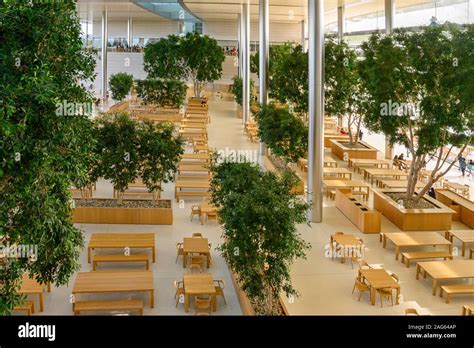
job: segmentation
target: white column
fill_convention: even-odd
[[[133,39],[133,23],[132,12],[130,12],[127,25],[127,43],[129,47],[132,47]]]
[[[107,10],[102,12],[102,52],[101,63],[102,83],[102,97],[104,101],[107,99],[108,80],[107,65],[107,52],[108,30],[108,17]]]
[[[339,6],[338,9],[338,38],[339,42],[342,42],[343,40],[345,28],[345,7],[343,6]]]
[[[304,51],[305,51],[306,41],[306,37],[305,20],[302,20],[301,23],[301,43],[303,50]]]
[[[308,218],[313,222],[320,223],[323,217],[323,170],[324,148],[323,140],[324,132],[323,122],[324,118],[324,87],[323,83],[324,61],[324,0],[308,0],[308,37],[309,49],[308,53],[309,65],[309,133],[308,156],[308,202],[310,205],[310,209]]]
[[[269,0],[260,0],[259,3],[259,99],[260,105],[263,106],[267,105],[268,97],[268,78],[269,56]],[[266,147],[260,138],[259,145],[259,154],[263,156],[266,155]]]
[[[237,19],[237,26],[238,24],[237,33],[238,55],[238,76],[242,78],[242,30],[242,17],[240,13],[239,12]]]
[[[395,5],[394,0],[385,0],[385,28],[386,34],[390,34],[392,31],[394,22],[395,12]],[[387,138],[385,138],[385,158],[388,159],[392,159],[393,157],[393,148],[389,143]]]
[[[250,6],[247,1],[242,6],[242,10],[243,24],[242,28],[243,44],[242,55],[243,53],[243,113],[242,122],[244,123],[248,121],[250,116],[250,55]]]

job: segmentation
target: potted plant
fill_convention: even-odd
[[[461,154],[473,140],[474,119],[473,112],[474,98],[472,94],[472,74],[474,63],[471,58],[472,52],[464,43],[473,41],[474,31],[471,25],[464,29],[447,26],[431,26],[415,33],[409,33],[403,30],[397,30],[391,35],[373,35],[362,47],[364,54],[362,79],[370,98],[366,118],[368,127],[373,131],[384,133],[391,144],[398,143],[406,146],[412,160],[409,170],[407,189],[394,192],[382,191],[375,196],[375,207],[388,217],[399,206],[404,209],[419,209],[421,214],[440,207],[441,203],[431,202],[434,207],[426,207],[428,198],[424,194],[455,165],[455,161],[449,162],[448,158],[451,153]],[[416,190],[420,170],[430,161],[434,162],[434,166],[424,187]],[[391,205],[383,204],[382,200],[388,199],[399,204]],[[440,226],[445,226],[452,216],[446,216]],[[424,221],[420,215],[419,221]]]
[[[112,98],[120,102],[129,94],[131,89],[133,85],[133,75],[121,72],[111,75],[109,83],[112,94]]]
[[[22,278],[25,272],[42,284],[51,283],[58,287],[67,284],[80,267],[79,259],[84,243],[82,231],[75,227],[70,220],[71,212],[69,187],[71,182],[84,175],[87,167],[83,162],[90,150],[90,143],[83,137],[90,132],[91,124],[86,109],[92,109],[92,96],[76,81],[81,80],[94,80],[94,57],[92,49],[84,48],[81,38],[80,25],[75,1],[67,0],[50,2],[3,2],[1,6],[0,55],[2,62],[2,79],[0,131],[1,135],[0,152],[0,241],[3,247],[7,242],[13,247],[18,245],[29,246],[27,253],[18,257],[1,257],[0,264],[0,315],[9,315],[15,306],[21,303],[24,296],[18,293]],[[58,111],[57,104],[77,107],[72,115]]]
[[[220,161],[211,165],[214,173],[211,185],[212,201],[218,208],[218,214],[223,226],[223,243],[218,247],[236,280],[236,282],[252,305],[249,312],[259,315],[283,315],[280,296],[283,292],[289,298],[299,296],[291,284],[290,266],[296,258],[303,258],[310,245],[302,240],[296,229],[296,225],[305,222],[308,205],[290,192],[293,185],[292,176],[286,175],[279,177],[272,172],[262,171],[258,165],[244,162]]]
[[[243,92],[243,79],[237,76],[232,77],[233,83],[231,87],[232,88],[232,92],[234,95],[234,99],[237,103],[238,105],[237,112],[237,116],[238,118],[242,118],[242,114]],[[254,95],[254,81],[250,79],[250,96]]]

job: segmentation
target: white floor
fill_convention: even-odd
[[[306,260],[297,260],[292,268],[292,277],[294,286],[300,293],[301,297],[285,302],[291,315],[359,315],[384,315],[403,314],[406,307],[414,307],[427,314],[440,314],[457,315],[461,313],[462,304],[474,303],[474,296],[453,296],[451,303],[447,305],[443,299],[431,295],[431,282],[429,279],[415,280],[415,265],[408,269],[399,262],[394,260],[393,246],[389,244],[385,250],[378,241],[378,235],[364,235],[335,207],[333,201],[324,201],[324,222],[310,227],[303,225],[299,226],[299,231],[304,239],[312,244]],[[146,308],[145,314],[162,315],[185,315],[182,304],[175,308],[173,281],[182,278],[183,270],[180,262],[175,263],[176,252],[175,243],[193,232],[201,232],[208,238],[214,247],[219,244],[221,232],[217,224],[213,221],[202,227],[197,220],[190,222],[189,218],[190,206],[199,201],[187,199],[184,207],[174,203],[174,224],[170,226],[108,225],[78,225],[85,231],[86,243],[92,232],[156,232],[157,260],[153,267],[155,287],[155,309]],[[364,258],[371,264],[378,264],[400,276],[401,284],[402,303],[393,307],[387,302],[381,309],[379,301],[375,307],[370,304],[366,293],[358,303],[356,294],[351,294],[357,267],[351,268],[349,263],[343,264],[324,256],[324,247],[329,241],[329,236],[337,231],[341,231],[363,237],[366,247]],[[242,121],[235,117],[235,103],[220,101],[210,103],[211,124],[209,126],[209,144],[219,150],[228,151],[257,150],[258,144],[250,142],[242,131]],[[219,255],[217,251],[213,250],[213,264],[210,270],[215,278],[223,278],[227,286],[225,290],[227,306],[220,298],[217,315],[240,315],[241,311],[225,262]],[[68,286],[53,289],[52,293],[45,295],[45,310],[42,314],[71,314],[70,296],[75,277],[72,277]],[[112,195],[111,185],[102,180],[98,185],[98,195]],[[368,135],[364,138],[378,148],[383,150],[383,137]],[[397,227],[383,217],[382,228],[384,232],[399,231]],[[166,185],[162,197],[173,199],[173,183]],[[87,263],[85,251],[81,257],[82,271],[91,271],[91,266]],[[452,177],[461,182],[469,183],[470,178],[459,179],[460,174],[453,170],[448,179]],[[453,229],[468,229],[459,223],[453,223]],[[135,294],[121,294],[120,296],[138,296]],[[473,196],[473,189],[471,184],[471,199]],[[340,161],[339,166],[346,166]],[[194,315],[192,309],[189,314]]]

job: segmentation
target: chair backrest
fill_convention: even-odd
[[[184,284],[182,280],[181,281],[175,280],[174,283],[175,288],[178,289],[182,289]]]
[[[405,315],[416,315],[418,316],[419,314],[416,309],[412,308],[409,308],[405,309]]]
[[[361,260],[359,263],[359,269],[372,269],[372,267],[368,264],[366,260]]]
[[[397,283],[399,282],[399,278],[397,274],[393,273],[392,272],[390,276],[394,279],[395,279]]]
[[[189,267],[190,274],[191,272],[192,274],[194,270],[196,270],[200,272],[198,273],[202,273],[202,269],[200,265],[198,264],[191,264]]]
[[[176,248],[178,249],[182,249],[183,247],[183,243],[179,242],[176,243]]]
[[[200,211],[201,208],[200,205],[192,205],[191,207],[192,211]]]
[[[225,284],[224,280],[219,279],[215,279],[217,280],[214,280],[215,285],[220,288],[223,289],[225,288]]]
[[[192,236],[194,238],[202,238],[203,237],[201,233],[193,233]]]
[[[343,232],[335,232],[334,236],[335,235],[342,235],[345,233]]]
[[[367,290],[368,286],[364,281],[356,278],[355,283],[356,286],[358,290]]]

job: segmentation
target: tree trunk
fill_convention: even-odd
[[[122,205],[123,201],[123,199],[124,191],[118,191],[117,193],[117,197],[118,205]]]

